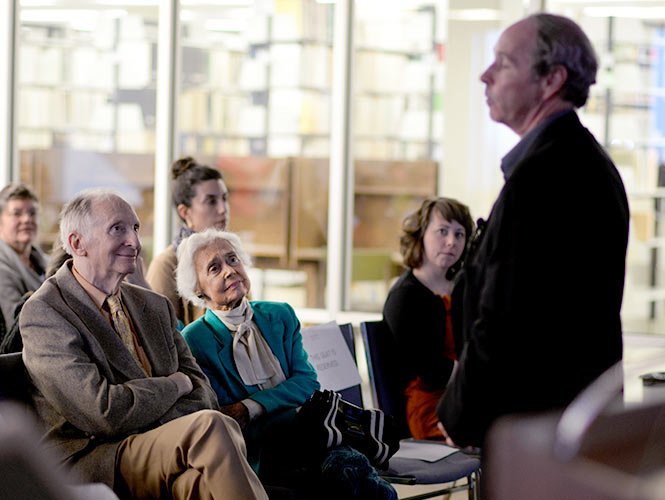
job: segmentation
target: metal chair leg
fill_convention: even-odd
[[[473,473],[475,481],[474,494],[474,500],[482,500],[482,484],[481,486],[482,478],[482,473],[481,469],[478,469],[477,471]]]
[[[475,479],[474,474],[470,474],[472,475],[467,476],[468,490],[468,496],[469,500],[477,500],[476,495],[476,483]]]

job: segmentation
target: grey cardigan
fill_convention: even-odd
[[[46,256],[36,247],[32,245],[30,258],[43,272],[39,274],[24,264],[17,253],[4,241],[0,240],[0,309],[4,318],[7,332],[11,327],[14,321],[14,309],[26,292],[38,289],[44,280],[44,272],[46,265]]]

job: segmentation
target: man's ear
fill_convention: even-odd
[[[543,78],[544,86],[544,95],[545,99],[549,99],[558,93],[566,82],[568,77],[567,69],[562,65],[556,65],[550,73]]]
[[[68,237],[68,241],[73,251],[74,255],[81,256],[87,256],[87,251],[85,248],[82,238],[80,234],[76,232],[71,232]]]
[[[189,210],[190,209],[186,205],[181,203],[176,208],[178,213],[182,220],[186,221],[187,223],[187,218]]]

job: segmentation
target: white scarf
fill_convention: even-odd
[[[275,387],[286,379],[278,359],[271,350],[264,337],[253,320],[253,310],[247,298],[244,298],[239,306],[231,310],[213,310],[214,313],[229,330],[233,338],[233,356],[236,367],[244,384],[249,386],[258,385],[261,390]]]

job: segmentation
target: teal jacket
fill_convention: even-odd
[[[307,354],[303,347],[299,321],[290,305],[283,303],[257,301],[251,302],[254,312],[254,319],[272,351],[278,359],[286,377],[285,381],[273,388],[261,390],[256,386],[245,386],[234,364],[232,350],[232,336],[226,327],[211,310],[207,310],[205,315],[187,326],[182,333],[194,356],[216,392],[220,406],[235,403],[249,397],[261,404],[268,414],[276,411],[300,406],[320,387],[315,370],[309,362]]]

